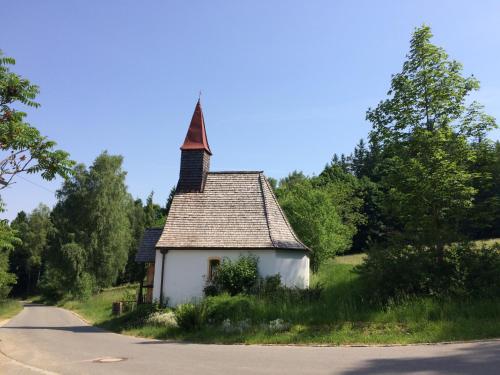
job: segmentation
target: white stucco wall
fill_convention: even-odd
[[[279,273],[283,284],[287,286],[305,288],[309,286],[309,258],[305,252],[299,251],[273,250],[254,250],[250,251],[238,250],[215,250],[169,250],[165,256],[163,295],[167,297],[171,306],[187,302],[203,297],[203,289],[208,269],[208,260],[215,257],[237,259],[240,255],[253,254],[259,257],[259,275],[263,277]],[[158,250],[156,256],[153,295],[153,300],[160,300],[160,291],[162,260],[162,254]]]

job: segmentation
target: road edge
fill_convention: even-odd
[[[54,372],[33,366],[19,361],[13,358],[7,354],[0,348],[0,356],[6,360],[9,365],[9,363],[15,366],[21,367],[28,370],[45,375],[60,375]],[[0,328],[7,324],[12,319],[23,311],[25,307],[23,302],[23,308],[15,315],[7,319],[0,320]]]
[[[9,363],[13,365],[38,373],[45,375],[61,375],[57,373],[30,365],[19,361],[11,357],[5,353],[0,348],[0,356],[6,359],[8,364]]]

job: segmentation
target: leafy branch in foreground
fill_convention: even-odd
[[[0,191],[13,183],[13,178],[20,173],[40,173],[43,179],[52,180],[57,174],[65,178],[71,173],[74,162],[70,160],[67,152],[55,149],[56,143],[41,135],[38,130],[25,121],[26,113],[13,108],[17,103],[30,107],[37,108],[41,105],[34,100],[39,92],[38,86],[31,84],[30,81],[10,71],[9,66],[14,65],[15,59],[8,57],[4,57],[0,49],[0,153]]]

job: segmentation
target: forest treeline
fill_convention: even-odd
[[[20,212],[10,225],[17,232],[21,241],[16,245],[10,256],[10,269],[18,279],[12,291],[14,295],[26,295],[42,291],[47,297],[58,299],[67,294],[78,296],[84,296],[101,289],[122,283],[135,282],[145,275],[143,265],[136,263],[134,259],[138,245],[145,228],[163,226],[174,191],[172,190],[166,203],[162,206],[153,202],[154,192],[149,195],[144,203],[139,198],[134,200],[128,191],[125,182],[126,173],[122,168],[123,157],[102,152],[88,169],[82,163],[76,166],[72,175],[57,192],[57,202],[52,210],[42,204],[29,214]]]
[[[472,240],[500,237],[500,143],[487,138],[489,131],[496,127],[495,119],[484,112],[480,104],[469,99],[480,88],[475,76],[464,76],[461,63],[449,58],[445,51],[431,42],[432,34],[428,26],[415,29],[401,72],[393,75],[387,97],[365,113],[372,127],[365,140],[360,140],[350,155],[335,155],[318,175],[308,176],[297,170],[280,180],[270,179],[279,201],[298,236],[311,250],[311,267],[314,272],[328,259],[338,254],[350,252],[367,252],[367,259],[357,270],[375,295],[386,298],[402,295],[484,294],[497,296],[500,290],[500,250],[498,246],[476,246]],[[57,194],[57,203],[52,210],[42,205],[29,214],[20,212],[10,226],[17,234],[0,262],[4,277],[4,295],[17,278],[11,293],[24,295],[40,291],[55,299],[67,294],[83,296],[109,286],[141,279],[144,269],[133,261],[144,228],[162,225],[168,212],[168,202],[161,206],[153,202],[153,193],[145,202],[134,200],[127,191],[121,156],[102,153],[90,167],[76,165]]]

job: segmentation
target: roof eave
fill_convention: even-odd
[[[196,246],[160,246],[156,245],[156,250],[199,250],[282,250],[305,251],[312,251],[305,246],[303,248],[293,247],[295,248],[289,247],[274,247],[270,246],[266,247],[238,247],[234,246],[232,247],[210,246],[202,246],[204,247]]]

